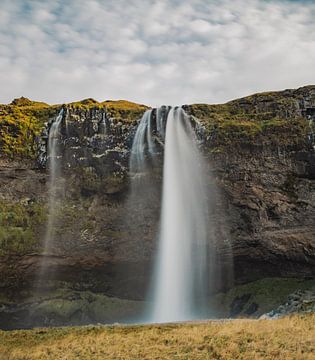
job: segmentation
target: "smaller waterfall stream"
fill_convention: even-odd
[[[58,115],[51,125],[49,132],[48,141],[47,156],[49,171],[49,189],[48,212],[48,218],[46,227],[46,231],[44,243],[44,253],[50,252],[55,232],[56,220],[57,205],[59,196],[62,191],[58,183],[60,179],[61,175],[61,165],[59,160],[58,162],[59,151],[58,146],[60,139],[60,128],[64,113],[64,109],[61,109]]]
[[[163,106],[159,108],[147,110],[140,121],[135,134],[131,151],[130,164],[130,170],[133,175],[142,176],[148,169],[149,163],[154,161],[157,152],[156,141],[159,142],[159,138],[164,139],[165,133],[166,118],[169,111],[170,107]]]

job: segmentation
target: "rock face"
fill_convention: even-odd
[[[262,319],[275,319],[294,313],[304,313],[315,312],[315,292],[310,290],[305,290],[303,291],[299,290],[294,293],[289,295],[286,302],[278,307],[278,308],[271,311],[265,314],[260,317]]]
[[[43,291],[55,291],[64,285],[76,291],[90,291],[129,300],[143,300],[146,293],[156,246],[155,242],[159,218],[161,186],[161,166],[152,174],[148,190],[141,194],[145,201],[132,199],[130,193],[129,159],[132,142],[140,114],[144,112],[145,106],[132,116],[127,111],[117,114],[93,102],[87,107],[66,105],[62,122],[59,159],[62,164],[65,189],[62,207],[57,215],[58,229],[51,254],[41,255],[47,209],[47,136],[53,117],[43,126],[37,140],[36,161],[24,158],[16,162],[3,155],[0,159],[0,208],[1,212],[0,251],[0,288],[7,301],[25,301],[38,273],[43,256],[49,270],[41,286]],[[220,105],[187,105],[184,109],[198,120],[201,147],[219,192],[216,196],[217,210],[212,216],[218,225],[217,238],[226,237],[232,243],[235,283],[240,284],[266,277],[312,278],[315,274],[315,154],[314,145],[315,113],[315,85],[276,93],[259,94]],[[226,271],[229,255],[223,243],[219,249],[223,278]],[[55,107],[56,114],[61,107]]]

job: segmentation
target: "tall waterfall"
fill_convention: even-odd
[[[44,252],[46,253],[51,250],[52,242],[54,237],[56,224],[56,219],[57,205],[59,196],[62,191],[62,187],[59,183],[61,175],[61,168],[60,161],[58,161],[59,151],[58,146],[60,139],[60,128],[63,117],[64,111],[65,110],[61,109],[58,115],[51,125],[49,132],[48,141],[47,156],[49,171],[49,190],[48,213],[48,218],[46,228],[45,240],[44,245]]]
[[[194,139],[194,134],[188,117],[182,108],[172,108],[168,115],[166,128],[165,141],[163,187],[160,233],[155,275],[153,295],[152,321],[157,322],[187,320],[198,316],[197,308],[203,296],[206,285],[206,266],[207,248],[206,235],[207,207],[205,199],[205,192],[202,161]]]
[[[208,214],[203,172],[204,166],[196,144],[194,131],[191,125],[190,118],[181,107],[171,108],[162,106],[161,108],[147,111],[140,122],[133,143],[130,166],[131,172],[140,174],[148,170],[148,163],[154,161],[156,150],[156,143],[160,139],[164,140],[164,159],[162,201],[158,245],[154,271],[152,279],[150,299],[151,305],[146,319],[153,322],[162,322],[186,320],[198,317],[204,301],[207,285],[207,218]]]

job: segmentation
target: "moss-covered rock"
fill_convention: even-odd
[[[206,104],[197,104],[186,106],[187,111],[199,119],[206,128],[209,139],[210,138],[213,147],[222,147],[246,143],[254,144],[291,145],[301,144],[305,142],[309,133],[309,125],[306,117],[309,110],[315,108],[314,100],[315,86],[307,86],[296,90],[288,90],[276,92],[259,93],[223,104],[210,105]]]
[[[39,235],[38,237],[39,226],[45,222],[46,216],[46,209],[43,204],[35,202],[25,203],[2,201],[0,203],[0,255],[13,254],[24,254],[33,250],[39,246]]]
[[[13,311],[15,315],[11,322],[2,321],[0,328],[5,328],[43,326],[78,325],[80,324],[103,323],[111,323],[119,321],[127,321],[133,318],[139,317],[143,311],[145,306],[144,302],[121,299],[100,294],[96,294],[88,291],[75,291],[68,288],[62,288],[47,294],[32,294],[23,302],[17,305],[13,302],[5,299],[0,300],[0,315],[5,321],[7,312]]]
[[[213,314],[218,317],[257,317],[276,308],[281,304],[284,303],[289,295],[297,290],[302,290],[315,289],[315,280],[307,280],[292,278],[265,278],[260,280],[234,287],[225,293],[219,293],[210,298],[210,312],[212,308]]]
[[[289,90],[256,94],[223,104],[210,105],[206,104],[197,104],[185,106],[186,110],[199,119],[203,123],[207,130],[208,137],[211,137],[212,147],[217,147],[246,142],[264,142],[278,144],[295,144],[305,140],[309,130],[308,122],[304,120],[310,109],[315,109],[314,101],[312,97],[315,90],[315,86],[308,86],[293,90]],[[40,133],[45,123],[59,111],[60,105],[49,105],[45,103],[33,101],[23,97],[14,100],[8,105],[0,105],[0,150],[6,156],[35,157],[36,147],[35,139]],[[86,111],[94,109],[105,109],[108,117],[117,123],[131,124],[140,118],[148,106],[138,104],[124,100],[109,100],[101,102],[89,98],[81,101],[69,103],[68,107],[78,110]]]
[[[37,147],[36,139],[41,133],[46,122],[57,114],[60,109],[61,105],[49,105],[43,102],[32,101],[24,97],[13,100],[10,104],[6,105],[0,104],[0,156],[12,158],[28,158],[35,159]],[[100,109],[106,109],[111,117],[117,121],[124,121],[128,122],[137,120],[147,108],[146,106],[122,100],[116,101],[106,101],[101,103],[93,99],[84,99],[84,100],[71,103],[68,106],[75,109],[88,110],[95,108]]]

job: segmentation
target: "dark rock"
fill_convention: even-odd
[[[241,313],[243,311],[244,307],[250,298],[251,296],[251,294],[244,294],[241,296],[239,296],[234,299],[230,307],[230,313],[229,317],[235,317]]]
[[[259,307],[258,304],[257,305],[254,301],[253,303],[251,303],[249,307],[248,307],[244,313],[247,315],[252,315],[257,311]]]

